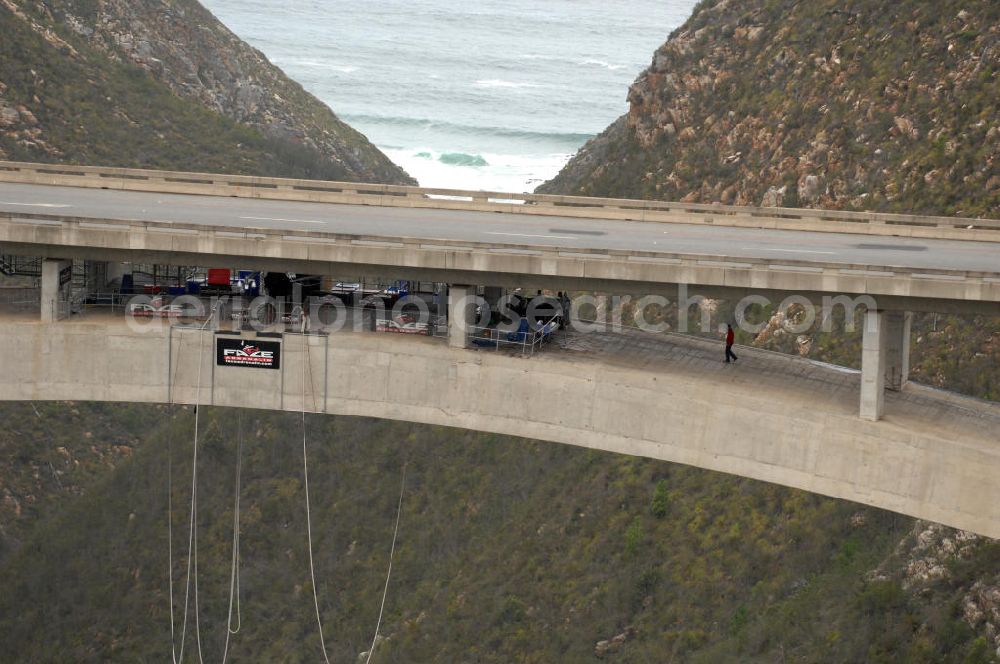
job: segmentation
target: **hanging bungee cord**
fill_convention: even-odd
[[[197,463],[199,428],[199,416],[204,348],[204,331],[214,317],[215,309],[199,329],[201,336],[198,358],[198,376],[196,386],[194,440],[192,456],[192,488],[189,518],[189,540],[185,587],[184,607],[180,647],[176,650],[173,593],[172,532],[172,495],[168,495],[168,538],[168,564],[170,568],[170,604],[172,660],[176,664],[180,664],[183,659],[188,619],[192,564],[192,558],[196,559]],[[168,486],[172,494],[172,480],[170,466],[168,462]],[[196,630],[198,630],[197,610],[196,611]],[[199,658],[200,656],[200,634],[199,636]],[[195,604],[197,609],[197,589]],[[195,561],[195,574],[197,569]]]
[[[170,629],[172,656],[173,663],[178,664],[178,660],[176,648],[173,585],[172,538],[172,444],[173,435],[172,429],[168,428],[167,455],[168,510],[168,568],[169,590],[170,622]],[[171,406],[171,415],[173,408]]]
[[[308,366],[310,387],[313,381],[307,334],[302,333],[303,349],[301,419],[304,488],[307,523],[307,536],[310,576],[316,619],[324,660],[328,664],[329,662],[318,601],[314,563],[308,471],[308,458],[306,428],[306,370]],[[387,570],[375,633],[367,657],[366,664],[371,662],[382,621],[392,569],[392,563],[398,535],[406,476],[406,464],[404,463],[402,470],[401,484]]]
[[[304,487],[307,527],[308,558],[315,613],[323,656],[325,663],[330,664],[324,637],[322,620],[319,607],[314,568],[310,502],[306,429],[306,366],[309,365],[310,377],[310,384],[312,383],[311,366],[309,359],[309,349],[307,336],[303,332],[302,336],[303,344],[303,362],[301,370],[302,379],[301,421]]]
[[[241,476],[243,440],[243,414],[241,409],[238,415],[237,431],[237,456],[234,507],[234,515],[230,580],[229,608],[228,612],[226,636],[222,660],[222,664],[226,663],[228,656],[231,636],[236,634],[240,631],[242,624],[240,598],[240,579],[239,572],[240,550],[240,532],[239,528]],[[233,616],[234,594],[235,598],[237,621],[237,627],[233,628]]]
[[[397,538],[401,513],[403,496],[405,488],[406,472],[407,466],[404,462],[402,473],[400,492],[397,507],[397,511],[388,565],[388,569],[379,611],[378,619],[375,631],[365,664],[370,664],[373,656],[381,625],[392,569],[392,564]]]
[[[201,334],[199,350],[197,388],[194,409],[194,426],[191,481],[192,487],[189,515],[189,535],[182,628],[179,649],[176,641],[175,608],[173,589],[172,468],[172,433],[168,433],[168,454],[167,473],[168,495],[168,563],[171,651],[173,664],[182,664],[186,639],[192,581],[194,588],[194,603],[195,633],[199,663],[204,664],[200,630],[199,591],[198,585],[197,504],[198,449],[200,430],[199,411],[201,393],[205,335]],[[227,661],[232,637],[240,631],[242,624],[240,597],[240,500],[243,450],[243,418],[241,410],[238,418],[237,431],[237,451],[229,599],[226,634],[222,658],[223,664]],[[308,559],[316,621],[325,664],[329,663],[316,585],[311,517],[306,420],[306,373],[308,369],[312,385],[312,368],[307,334],[303,333],[302,396],[300,414],[303,460],[303,472],[307,529]],[[400,523],[407,467],[404,462],[387,572],[372,645],[367,654],[366,664],[370,664],[378,638],[385,607]],[[214,310],[199,330],[202,334],[215,315]],[[235,606],[236,626],[232,626]]]
[[[200,428],[199,423],[205,337],[204,332],[209,323],[214,319],[218,309],[217,304],[200,328],[201,338],[198,357],[198,373],[194,411],[194,429],[192,459],[192,488],[189,519],[189,540],[182,630],[179,650],[176,644],[173,587],[172,526],[172,434],[168,434],[168,550],[171,647],[172,661],[176,664],[182,664],[188,620],[190,592],[193,566],[195,632],[199,662],[204,663],[200,631],[197,543],[197,465]],[[243,434],[241,413],[239,417],[236,480],[234,505],[233,548],[230,579],[229,610],[225,647],[222,660],[224,664],[228,656],[230,636],[238,632],[241,626],[241,613],[239,595],[239,519]],[[238,617],[236,629],[231,628],[234,598]]]

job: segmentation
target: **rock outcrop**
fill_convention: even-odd
[[[1000,658],[1000,570],[993,569],[970,574],[961,568],[977,558],[990,541],[974,534],[923,521],[916,521],[911,535],[901,541],[893,555],[869,575],[869,581],[884,582],[897,581],[902,589],[914,596],[928,599],[938,595],[951,594],[957,610],[967,626],[982,638],[990,652]],[[966,579],[956,579],[956,573],[966,572]]]
[[[85,71],[102,66],[105,57],[128,71],[137,68],[174,94],[226,119],[255,130],[272,142],[273,152],[298,152],[315,156],[327,165],[324,174],[365,181],[413,184],[413,180],[372,145],[364,136],[338,119],[332,111],[268,61],[262,53],[243,42],[195,0],[103,0],[93,3],[70,0],[0,0],[0,25],[31,31],[49,47],[48,57],[64,58]],[[36,81],[21,88],[22,96],[16,103],[3,97],[7,85],[0,81],[0,133],[20,132],[16,141],[28,141],[44,155],[59,159],[67,154],[66,146],[46,135],[46,125],[30,118],[52,112],[41,96],[29,94],[32,86],[41,87],[45,81]],[[20,67],[38,75],[27,53],[14,51],[12,58],[24,57]],[[146,120],[124,110],[122,120],[139,126],[147,124]],[[121,105],[121,99],[109,96],[110,105]],[[302,161],[307,158],[296,154],[294,160]]]
[[[1000,5],[990,0],[946,1],[930,4],[916,0],[872,0],[797,2],[709,0],[700,3],[691,19],[655,52],[651,66],[640,74],[628,93],[629,113],[586,145],[555,179],[539,188],[539,192],[616,196],[722,204],[890,210],[973,216],[1000,216],[1000,120],[995,106],[1000,95]]]

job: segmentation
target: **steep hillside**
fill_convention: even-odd
[[[355,662],[369,647],[378,615],[403,464],[408,467],[400,533],[376,662],[665,662],[993,662],[1000,615],[1000,544],[849,503],[676,465],[492,435],[353,418],[309,417],[308,427],[316,583],[331,662]],[[149,429],[136,451],[73,503],[40,516],[21,548],[0,567],[0,650],[13,661],[162,661],[170,659],[170,587],[168,581],[168,476],[172,478],[175,641],[180,646],[187,560],[192,412],[146,408],[143,419]],[[320,658],[309,573],[298,417],[290,415],[203,409],[199,463],[198,596],[201,649],[208,660],[221,659],[229,601],[236,453],[242,438],[240,628],[230,639],[232,661],[317,662]],[[193,589],[189,605],[184,656],[193,659],[197,645]]]
[[[0,0],[0,158],[97,164],[401,183],[414,182],[363,137],[233,34],[194,0],[123,2]]]
[[[1000,4],[992,0],[893,1],[877,0],[703,0],[692,16],[655,54],[650,68],[641,73],[628,93],[629,113],[584,147],[556,178],[538,191],[748,205],[887,210],[1000,217],[1000,77]]]
[[[31,403],[3,404],[1,411],[4,425],[0,430],[0,562],[19,548],[36,523],[85,494],[94,483],[105,480],[110,471],[131,455],[149,429],[148,418],[156,412],[148,408],[114,404],[70,404],[41,402]]]

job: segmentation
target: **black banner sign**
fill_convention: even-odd
[[[280,369],[280,352],[281,344],[277,342],[218,337],[216,344],[218,366],[250,367],[255,368]]]

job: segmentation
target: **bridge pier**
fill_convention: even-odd
[[[42,263],[40,298],[40,312],[42,322],[48,323],[56,321],[68,316],[72,286],[72,261],[63,259],[44,259]]]
[[[901,391],[908,381],[909,365],[910,337],[912,318],[912,312],[903,312],[893,311],[886,313],[887,332],[887,347],[885,372],[887,388],[894,391]]]
[[[907,312],[868,310],[865,315],[863,335],[860,416],[863,420],[878,421],[884,415],[884,393],[886,388],[899,392],[908,382],[910,333],[912,314]]]
[[[448,338],[449,346],[453,348],[467,348],[471,326],[473,301],[476,290],[474,286],[450,284],[448,294]]]

